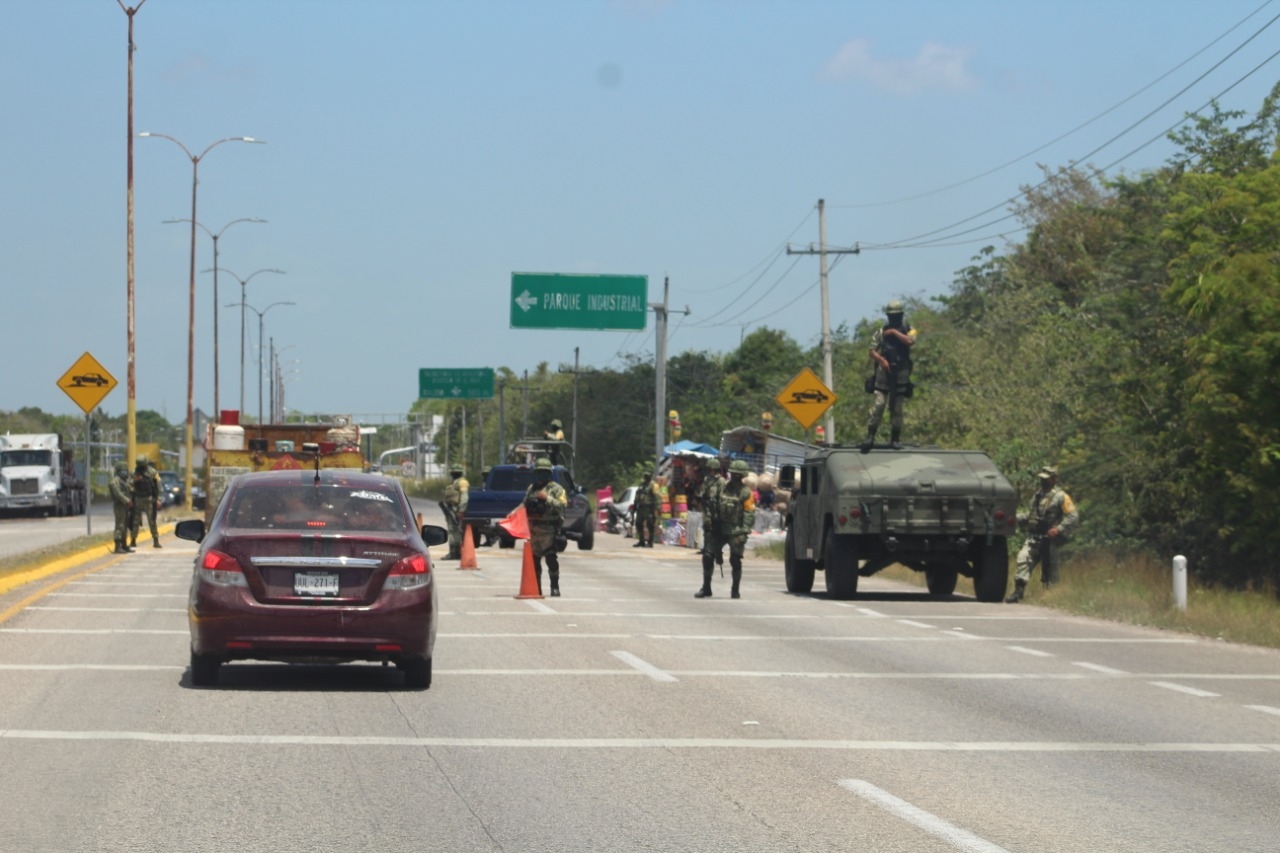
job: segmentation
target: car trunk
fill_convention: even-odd
[[[339,534],[283,533],[275,535],[238,536],[230,530],[223,542],[223,549],[240,563],[255,599],[267,604],[358,606],[372,604],[382,590],[391,567],[399,560],[417,553],[403,545],[398,537],[386,538],[371,534]]]

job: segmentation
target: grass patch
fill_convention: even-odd
[[[1026,603],[1116,622],[1177,631],[1220,640],[1280,649],[1280,600],[1271,592],[1210,589],[1189,578],[1186,611],[1176,608],[1173,602],[1171,565],[1145,555],[1120,555],[1104,552],[1074,555],[1068,554],[1060,569],[1060,583],[1046,592],[1040,582],[1038,568],[1027,588]],[[896,564],[878,572],[878,576],[922,587],[926,586],[924,574]],[[753,548],[756,556],[781,562],[784,557],[784,542],[769,542]],[[967,578],[961,578],[959,589],[965,589]],[[1010,559],[1010,589],[1012,585],[1013,563]]]

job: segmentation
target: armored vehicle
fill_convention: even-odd
[[[929,592],[940,596],[953,594],[959,574],[972,578],[978,601],[999,602],[1005,594],[1008,574],[1007,538],[1016,530],[1016,490],[983,452],[927,449],[860,451],[858,447],[833,445],[811,450],[798,470],[790,464],[780,470],[780,485],[794,489],[786,520],[785,575],[788,592],[810,593],[816,570],[824,571],[828,595],[845,600],[856,595],[858,580],[895,563],[925,573]]]

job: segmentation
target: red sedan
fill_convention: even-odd
[[[344,663],[354,661],[393,662],[403,673],[406,687],[424,689],[430,686],[438,600],[428,546],[447,542],[447,530],[435,525],[419,526],[398,481],[378,475],[323,469],[248,473],[231,481],[207,531],[201,519],[179,522],[176,536],[200,543],[189,598],[191,684],[198,686],[216,686],[220,665],[237,660]]]

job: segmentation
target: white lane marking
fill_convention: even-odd
[[[547,614],[556,615],[557,611],[553,608],[539,600],[530,599],[526,599],[524,603],[526,604],[538,614]]]
[[[655,681],[662,682],[678,682],[677,678],[636,656],[628,652],[620,650],[615,650],[610,653],[626,664],[647,675]]]
[[[966,853],[1008,853],[1007,850],[914,805],[866,781],[857,779],[839,780],[840,786],[891,813],[925,832]]]
[[[907,619],[898,619],[897,622],[910,626],[928,629],[935,629],[934,625],[924,623]]]
[[[217,734],[127,731],[77,731],[0,729],[0,739],[95,741],[133,741],[190,744],[344,746],[454,747],[471,748],[600,749],[715,749],[999,753],[1182,753],[1205,754],[1280,753],[1280,743],[1206,743],[1202,742],[1106,743],[1074,742],[953,742],[804,740],[749,738],[543,738],[486,738]]]
[[[1087,662],[1075,661],[1073,665],[1104,674],[1111,675],[1127,675],[1125,671]]]
[[[529,632],[507,633],[441,633],[437,636],[458,639],[527,639],[558,638],[578,640],[585,638],[608,639],[633,639],[635,635],[618,633],[577,633]]]
[[[181,671],[186,669],[186,665],[132,665],[110,664],[0,664],[0,671],[65,671],[78,670],[101,671],[123,671],[127,672],[142,671],[169,671],[174,670]]]
[[[880,618],[887,618],[887,614],[882,613],[869,608],[861,607],[853,607],[859,612],[866,616]],[[845,606],[853,606],[851,605],[842,605]]]
[[[1204,698],[1210,698],[1219,697],[1221,694],[1211,692],[1170,682],[1160,681],[1151,681],[1149,683],[1155,686],[1193,696]]]
[[[1040,650],[1019,646],[1007,646],[1006,648],[1017,652],[1033,656],[1042,657],[1054,657],[1054,654]]]
[[[153,612],[186,613],[188,608],[152,608],[108,607],[70,607],[48,606],[28,606],[25,610],[36,611],[79,612],[107,612],[114,613],[137,612]]]
[[[1250,709],[1277,716],[1280,716],[1280,708],[1262,705],[1246,705],[1245,707]]]
[[[188,635],[190,630],[159,630],[137,629],[58,629],[16,628],[0,628],[0,633],[19,634],[44,634],[77,635],[91,634],[95,635],[108,634],[165,634]]]

